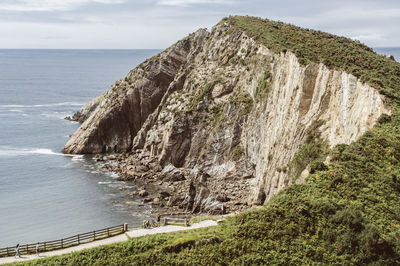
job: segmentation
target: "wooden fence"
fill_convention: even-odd
[[[61,249],[101,239],[117,235],[125,232],[129,229],[127,224],[125,224],[115,226],[80,234],[66,238],[51,241],[39,242],[39,251],[42,252],[59,249]],[[36,243],[32,244],[26,244],[20,245],[20,255],[34,254],[36,249]],[[4,248],[0,248],[0,257],[13,256],[15,255],[15,247],[8,247]]]

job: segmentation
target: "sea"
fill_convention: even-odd
[[[133,184],[119,181],[117,174],[99,170],[100,165],[89,155],[65,155],[60,152],[72,133],[79,127],[78,123],[65,120],[65,116],[70,116],[93,98],[102,94],[115,82],[144,60],[160,52],[159,50],[0,50],[0,248],[41,241],[53,240],[125,223],[132,227],[138,226],[150,215],[151,207],[145,205],[137,198],[131,198],[129,193],[137,189]]]
[[[100,170],[100,164],[89,155],[65,155],[60,152],[70,135],[79,127],[78,123],[65,120],[65,116],[70,116],[93,98],[102,94],[115,82],[144,60],[160,52],[159,50],[0,50],[0,247],[14,246],[18,243],[24,244],[58,239],[115,225],[126,223],[131,227],[139,226],[151,213],[151,207],[143,204],[139,198],[130,198],[130,192],[138,188],[132,183],[118,181],[118,175]],[[396,59],[400,59],[400,48],[374,48],[378,53],[392,54]]]

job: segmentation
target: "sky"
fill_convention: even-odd
[[[164,49],[199,28],[210,28],[224,17],[231,15],[249,15],[291,23],[303,27],[316,29],[356,39],[372,47],[391,47],[400,46],[400,0],[332,0],[328,1],[318,0],[237,0],[0,0],[0,48],[81,49]]]

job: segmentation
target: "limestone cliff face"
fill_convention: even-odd
[[[132,71],[102,96],[101,101],[66,145],[63,151],[69,153],[127,152],[157,160],[162,168],[174,166],[183,169],[187,178],[181,181],[185,188],[174,204],[191,211],[214,211],[226,208],[233,210],[238,206],[247,206],[251,204],[261,204],[282,189],[296,181],[291,171],[283,171],[306,141],[307,133],[312,127],[320,133],[320,138],[331,147],[341,143],[349,144],[373,126],[382,113],[391,113],[384,105],[384,99],[375,89],[344,72],[331,70],[322,64],[301,65],[294,54],[290,52],[275,54],[241,31],[231,31],[229,24],[221,22],[210,33],[200,30],[166,50],[157,59],[150,59]],[[127,170],[120,168],[121,174],[127,174]]]
[[[252,187],[260,189],[254,192],[253,197],[254,202],[262,203],[264,199],[269,199],[281,189],[291,184],[290,173],[278,170],[285,168],[305,141],[307,131],[316,121],[322,121],[318,129],[321,133],[321,137],[328,142],[331,147],[341,143],[348,144],[360,137],[365,131],[371,128],[382,113],[390,113],[383,103],[383,99],[375,89],[358,81],[355,77],[344,72],[328,70],[323,64],[315,64],[304,67],[300,66],[295,56],[291,53],[286,53],[275,57],[272,64],[271,90],[260,114],[251,113],[245,123],[241,140],[246,150],[250,160],[255,166],[255,178],[252,182]]]

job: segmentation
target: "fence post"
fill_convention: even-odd
[[[9,247],[7,247],[7,256],[11,256],[9,254]]]
[[[164,218],[164,225],[167,225],[168,223],[167,218]]]
[[[44,251],[46,251],[46,240],[44,243]]]
[[[63,248],[63,239],[61,239],[61,248]]]
[[[94,240],[96,240],[96,233],[97,232],[93,231]]]
[[[188,225],[189,227],[188,220],[186,217],[184,221],[185,223],[186,228]]]
[[[129,224],[125,223],[123,225],[123,230],[124,232],[128,231],[128,225]]]
[[[26,251],[28,255],[29,253],[28,248],[28,244],[26,244]]]
[[[80,235],[78,233],[78,246],[80,243]]]

